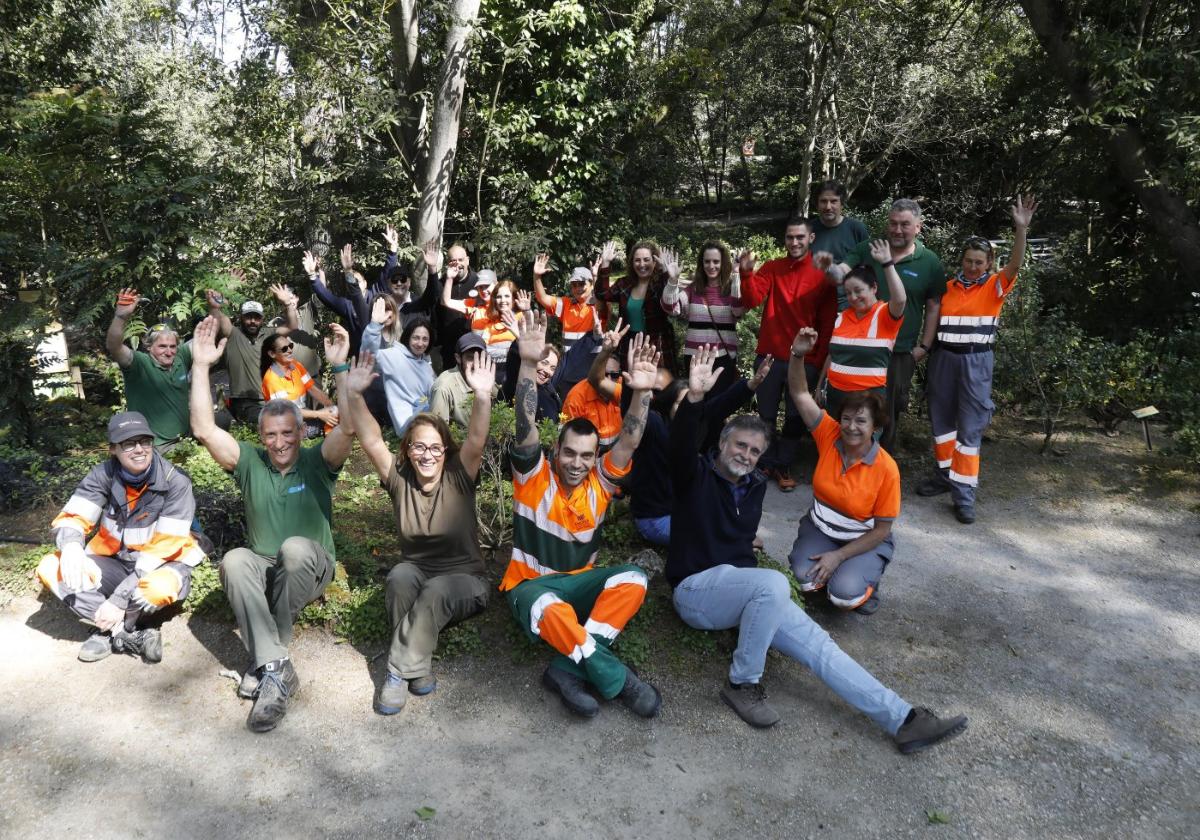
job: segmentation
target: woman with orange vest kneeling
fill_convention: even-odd
[[[974,236],[964,244],[961,272],[950,278],[941,305],[936,343],[929,362],[926,389],[938,472],[916,489],[921,497],[951,492],[956,519],[965,524],[974,522],[982,437],[994,410],[991,394],[994,359],[993,349],[1001,310],[1016,281],[1017,272],[1024,259],[1028,226],[1038,205],[1033,196],[1019,197],[1011,209],[1015,232],[1012,253],[1004,268],[993,274],[994,254],[990,241]]]

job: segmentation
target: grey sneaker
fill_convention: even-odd
[[[237,697],[244,699],[254,699],[257,694],[260,680],[259,669],[255,667],[253,661],[248,664],[240,680],[237,690]]]
[[[160,630],[156,628],[146,628],[130,632],[119,630],[114,630],[112,636],[112,646],[114,651],[139,656],[147,663],[157,663],[162,661],[163,649]]]
[[[247,721],[248,728],[255,732],[266,732],[274,729],[286,714],[289,703],[299,693],[300,681],[289,659],[284,659],[266,663],[260,670],[260,680],[257,695]]]
[[[962,505],[956,505],[954,508],[954,513],[957,520],[963,524],[971,524],[975,522],[976,516],[974,508],[970,506]]]
[[[945,719],[940,718],[928,708],[914,708],[909,720],[896,733],[894,740],[900,753],[909,754],[930,747],[941,741],[957,736],[967,728],[968,718],[961,715]]]
[[[641,680],[639,676],[627,666],[627,673],[624,685],[618,696],[624,705],[636,714],[644,718],[652,718],[660,712],[662,702],[660,692],[649,683]]]
[[[765,691],[761,683],[751,683],[736,685],[727,680],[720,692],[721,699],[729,706],[747,723],[757,728],[767,728],[779,722],[781,716],[767,703]]]
[[[543,673],[542,680],[544,687],[558,694],[566,707],[574,714],[589,718],[596,716],[599,711],[599,703],[586,689],[584,681],[573,674],[561,669],[550,666]]]
[[[113,651],[112,638],[106,633],[97,632],[92,633],[82,645],[78,653],[78,660],[85,662],[94,662],[108,657]]]
[[[951,487],[948,481],[939,475],[928,478],[916,487],[916,494],[923,497],[931,497],[950,492]]]
[[[436,690],[437,686],[437,680],[432,674],[419,677],[408,680],[408,691],[412,694],[418,696],[424,696],[429,694]]]
[[[384,682],[380,688],[374,704],[374,709],[378,714],[388,716],[398,714],[405,705],[409,689],[408,681],[388,671]]]

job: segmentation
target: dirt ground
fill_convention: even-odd
[[[439,689],[388,720],[371,713],[371,696],[384,667],[377,648],[360,650],[318,631],[302,631],[292,651],[305,688],[280,730],[260,737],[243,728],[249,706],[218,671],[243,667],[244,655],[232,628],[217,620],[184,616],[165,625],[166,660],[155,667],[118,655],[88,666],[74,659],[85,632],[60,605],[28,595],[11,600],[0,616],[0,837],[63,835],[86,837],[523,837],[871,837],[1138,838],[1195,837],[1200,818],[1200,627],[1197,604],[1200,531],[1195,476],[1146,451],[1132,431],[1113,441],[1086,430],[1066,434],[1062,457],[1037,458],[1030,432],[1010,423],[985,446],[979,522],[970,528],[955,523],[944,498],[925,500],[912,493],[924,464],[915,432],[905,472],[905,504],[879,613],[869,618],[820,610],[813,614],[853,656],[912,703],[970,715],[970,729],[955,741],[913,757],[900,756],[887,738],[796,664],[772,656],[764,682],[784,721],[770,731],[752,731],[720,703],[716,692],[728,666],[724,651],[694,673],[654,675],[665,697],[662,717],[646,723],[614,705],[590,723],[573,719],[539,686],[540,663],[514,664],[502,649],[453,659],[438,667]],[[789,496],[770,489],[761,533],[771,556],[784,559],[810,493],[805,485]]]

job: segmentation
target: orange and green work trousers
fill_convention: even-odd
[[[949,484],[954,506],[973,508],[979,479],[981,441],[995,408],[991,398],[994,356],[990,345],[971,344],[961,349],[939,343],[929,359],[926,388],[938,475]]]
[[[573,574],[552,574],[525,581],[507,592],[507,597],[515,619],[530,638],[543,640],[558,652],[551,665],[573,674],[590,683],[605,700],[615,697],[624,686],[627,669],[610,647],[643,602],[646,594],[647,578],[644,572],[634,564],[613,567],[597,568]]]

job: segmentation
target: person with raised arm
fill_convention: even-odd
[[[408,262],[401,264],[398,259],[399,235],[395,227],[388,223],[383,233],[387,254],[385,264],[376,283],[369,289],[368,302],[370,306],[379,295],[392,297],[397,309],[397,321],[401,330],[413,318],[423,315],[433,321],[441,291],[439,282],[426,282],[420,295],[414,295],[414,277]]]
[[[569,298],[547,294],[544,283],[544,276],[551,271],[549,254],[542,253],[536,256],[533,266],[534,296],[549,315],[562,321],[563,352],[568,352],[575,343],[593,330],[600,317],[592,301],[594,274],[592,270],[582,266],[573,268],[568,282]],[[611,262],[613,254],[609,253],[608,258]],[[611,242],[604,247],[611,248]]]
[[[611,499],[629,469],[632,456],[642,436],[657,370],[658,354],[641,335],[632,344],[624,385],[635,393],[619,439],[609,452],[601,457],[595,426],[582,417],[563,424],[550,460],[543,453],[536,424],[536,365],[543,357],[546,338],[546,315],[539,312],[525,312],[517,326],[521,361],[516,392],[516,434],[509,453],[513,472],[514,515],[512,556],[501,585],[517,622],[531,639],[542,639],[558,653],[542,676],[543,686],[558,695],[570,712],[583,717],[594,717],[600,708],[589,687],[605,700],[617,698],[638,716],[650,718],[659,713],[662,699],[657,689],[641,679],[616,656],[610,646],[643,603],[648,576],[635,565],[595,568],[601,528]]]
[[[386,598],[392,634],[386,677],[375,698],[374,709],[381,715],[399,714],[410,693],[421,697],[434,691],[437,683],[432,671],[432,658],[441,629],[479,613],[488,601],[488,585],[478,537],[474,490],[488,436],[495,366],[486,355],[476,354],[464,362],[462,374],[474,397],[467,429],[461,448],[455,445],[446,421],[430,413],[417,413],[406,427],[395,455],[389,449],[361,397],[374,376],[372,354],[365,350],[353,365],[346,384],[353,421],[361,445],[391,497],[399,539],[399,561],[387,575]]]
[[[279,399],[288,400],[296,404],[306,422],[307,437],[314,437],[338,424],[338,414],[333,401],[312,378],[304,366],[294,358],[295,346],[293,336],[276,334],[268,337],[261,348],[260,369],[262,376],[262,392],[264,401]],[[320,408],[309,410],[307,399],[310,395]]]
[[[416,264],[411,291],[423,300],[429,292],[435,301],[442,301],[444,293],[448,290],[450,300],[466,301],[481,282],[479,276],[471,267],[468,253],[462,243],[454,243],[447,250],[443,274],[441,249],[438,240],[434,239],[425,243],[422,249],[422,260]],[[440,364],[447,366],[452,358],[457,341],[463,334],[471,329],[470,322],[459,309],[437,305],[433,314],[434,331],[439,347]],[[496,280],[493,271],[486,284],[489,288]]]
[[[640,333],[645,333],[654,347],[660,351],[663,364],[674,376],[678,369],[677,350],[674,329],[662,302],[662,295],[667,283],[679,277],[680,267],[674,252],[649,241],[638,241],[628,250],[626,261],[627,275],[614,283],[610,283],[610,263],[619,248],[619,243],[610,242],[602,249],[597,280],[593,294],[597,300],[617,304],[619,318],[631,329],[620,350],[623,355],[632,338]]]
[[[269,400],[258,417],[260,446],[238,441],[215,424],[209,390],[209,369],[222,357],[227,339],[218,340],[218,322],[209,316],[195,329],[190,407],[193,432],[221,468],[230,472],[243,497],[248,545],[228,551],[219,564],[220,577],[250,661],[238,688],[239,697],[255,699],[246,724],[253,732],[267,732],[278,725],[301,686],[288,652],[296,617],[306,605],[321,595],[335,575],[335,549],[331,528],[333,487],[353,445],[353,423],[347,419],[345,382],[350,335],[340,325],[331,325],[331,335],[323,343],[335,380],[343,420],[318,446],[302,447],[304,423],[299,408],[290,400]]]
[[[595,428],[599,437],[599,446],[602,453],[611,448],[622,432],[622,374],[617,354],[630,327],[622,327],[622,320],[618,318],[615,329],[605,333],[600,351],[595,355],[586,379],[576,384],[568,393],[561,408],[568,419],[579,418],[587,419]]]
[[[994,409],[991,394],[995,342],[1001,309],[1014,286],[1026,252],[1027,230],[1038,204],[1032,195],[1018,198],[1010,209],[1014,225],[1014,241],[1011,256],[1003,269],[993,273],[994,253],[990,241],[974,236],[964,243],[960,271],[949,279],[940,310],[934,352],[930,358],[926,387],[937,472],[917,489],[918,495],[929,496],[950,492],[955,516],[964,525],[975,521],[982,439]]]

